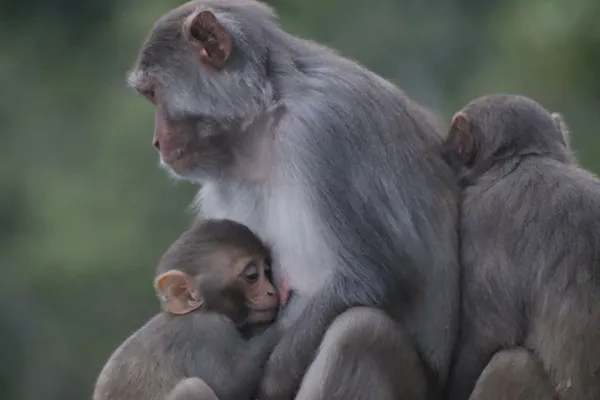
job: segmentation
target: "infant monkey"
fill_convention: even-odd
[[[160,261],[154,283],[163,311],[154,317],[124,342],[111,356],[99,376],[93,396],[93,400],[238,400],[249,399],[254,395],[260,381],[262,367],[279,338],[277,325],[268,325],[276,318],[279,304],[278,296],[270,280],[269,252],[264,244],[245,226],[229,220],[204,220],[196,224],[171,245]]]

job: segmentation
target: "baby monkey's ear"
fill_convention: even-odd
[[[476,144],[470,129],[470,125],[468,119],[464,114],[459,112],[460,113],[455,114],[452,120],[448,134],[447,142],[448,142],[451,148],[453,148],[460,160],[463,164],[469,166],[474,161],[476,154]]]
[[[181,315],[186,314],[197,309],[204,303],[201,297],[194,279],[185,273],[177,270],[171,270],[156,277],[154,283],[155,289],[164,310],[173,314]]]

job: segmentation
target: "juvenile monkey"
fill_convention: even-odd
[[[446,157],[456,168],[463,191],[461,227],[461,259],[463,267],[461,332],[448,390],[451,400],[474,399],[539,399],[590,400],[600,398],[600,242],[600,179],[579,167],[570,151],[567,126],[559,114],[552,114],[527,97],[497,94],[475,99],[453,117],[446,143]]]
[[[323,46],[285,33],[278,23],[275,12],[265,4],[249,0],[194,0],[168,12],[155,23],[129,76],[128,83],[155,106],[154,147],[159,151],[162,166],[174,176],[202,184],[197,203],[203,217],[231,219],[243,223],[272,245],[275,276],[285,281],[294,293],[278,321],[288,328],[267,361],[260,392],[261,400],[307,399],[312,400],[371,400],[422,399],[445,382],[458,327],[459,279],[457,226],[459,191],[449,166],[441,158],[442,133],[435,117],[388,81],[356,63]]]
[[[270,280],[269,252],[263,243],[245,226],[229,220],[206,220],[197,223],[172,244],[160,261],[154,283],[163,310],[129,338],[114,352],[100,374],[93,396],[94,400],[164,400],[168,394],[170,400],[233,400],[251,399],[258,387],[262,367],[278,338],[277,326],[264,327],[275,319],[278,311],[278,296]]]

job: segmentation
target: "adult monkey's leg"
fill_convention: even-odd
[[[355,307],[338,316],[328,330],[313,362],[303,378],[296,400],[398,400],[398,393],[402,394],[402,399],[418,400],[427,398],[427,381],[421,361],[410,339],[400,327],[382,311],[373,308]]]
[[[551,400],[558,399],[541,363],[533,353],[523,348],[515,348],[497,352],[483,371],[469,399],[474,400]]]
[[[219,400],[213,390],[202,379],[193,377],[195,378],[187,378],[180,381],[166,396],[165,400]]]

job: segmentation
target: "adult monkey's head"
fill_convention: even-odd
[[[268,6],[252,1],[197,0],[182,5],[160,18],[153,27],[142,47],[137,61],[128,78],[128,84],[156,106],[153,144],[160,153],[161,164],[178,177],[200,182],[228,173],[251,146],[251,126],[273,102],[274,92],[269,77],[269,50],[266,44],[269,28],[264,25],[265,20],[274,21],[275,15]]]

